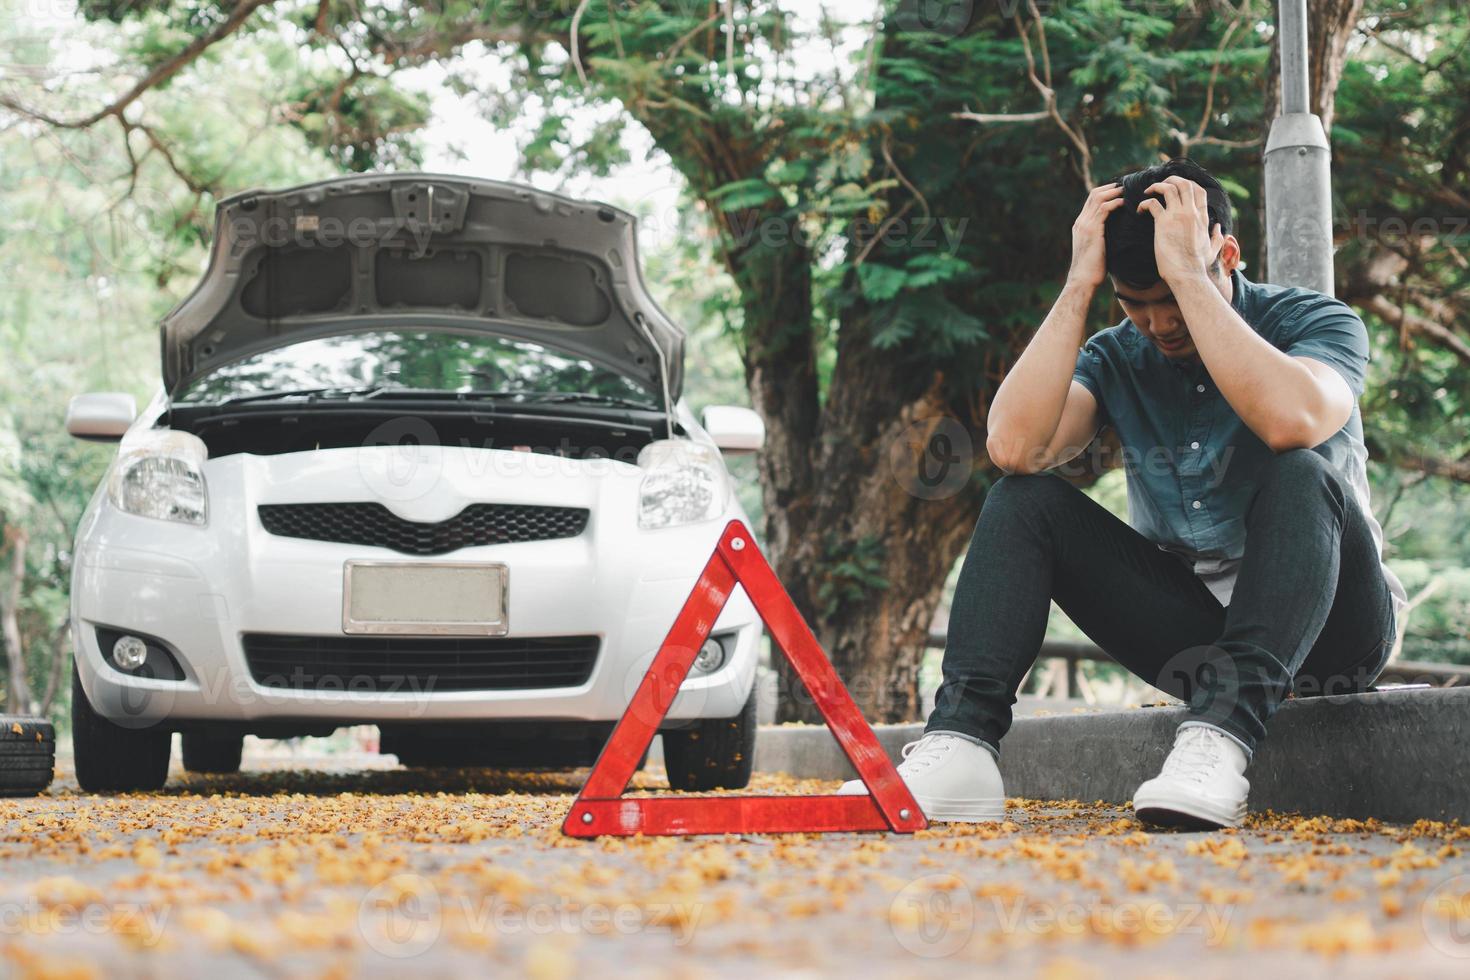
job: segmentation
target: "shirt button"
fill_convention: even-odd
[[[1207,387],[1203,384],[1198,384],[1196,388],[1197,392],[1204,393]]]
[[[1202,504],[1200,500],[1194,500],[1192,503],[1192,507],[1197,510],[1201,508]]]
[[[1197,441],[1191,441],[1190,448],[1197,451],[1200,447],[1200,443]]]

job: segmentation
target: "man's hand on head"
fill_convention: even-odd
[[[1069,283],[1091,290],[1098,288],[1106,278],[1106,253],[1104,231],[1107,216],[1125,203],[1122,187],[1117,182],[1096,186],[1088,195],[1072,229],[1072,258],[1068,276]]]
[[[1207,194],[1203,187],[1180,176],[1172,176],[1147,188],[1144,193],[1160,195],[1163,199],[1147,198],[1138,205],[1137,211],[1151,214],[1155,221],[1154,242],[1156,262],[1161,278],[1173,287],[1193,278],[1208,278],[1208,270],[1215,262],[1225,241],[1225,237],[1218,224],[1211,227],[1208,221]]]

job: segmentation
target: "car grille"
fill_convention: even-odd
[[[474,503],[445,521],[423,523],[402,519],[377,502],[269,504],[257,508],[266,531],[281,536],[387,548],[404,554],[437,555],[472,546],[524,542],[574,537],[584,532],[590,512],[584,508],[515,504]]]
[[[294,690],[424,694],[451,691],[513,690],[575,687],[588,681],[597,657],[601,640],[595,636],[515,638],[497,637],[458,637],[448,638],[313,636],[245,633],[242,645],[252,677],[262,686]]]

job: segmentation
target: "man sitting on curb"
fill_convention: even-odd
[[[1363,322],[1345,303],[1310,290],[1253,284],[1242,275],[1229,198],[1217,180],[1191,161],[1175,160],[1092,190],[1073,228],[1072,269],[1054,306],[992,399],[988,420],[989,458],[1007,473],[988,491],[954,595],[940,689],[923,738],[907,747],[899,771],[930,820],[1000,820],[1005,798],[997,761],[1019,685],[1040,651],[1052,599],[1102,649],[1137,676],[1189,703],[1162,772],[1139,787],[1132,802],[1144,822],[1191,827],[1236,826],[1244,817],[1249,784],[1243,774],[1277,706],[1288,695],[1361,692],[1377,677],[1392,649],[1404,588],[1381,561],[1382,533],[1370,510],[1360,413],[1368,340]],[[1113,426],[1124,450],[1130,521],[1126,524],[1049,470],[1086,449],[1102,425]],[[1127,318],[1084,343],[1086,311],[1106,278]],[[842,793],[866,792],[859,782],[845,784]]]

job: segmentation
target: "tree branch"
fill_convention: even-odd
[[[570,57],[581,84],[585,86],[588,80],[586,72],[581,60],[580,51],[579,36],[581,21],[591,0],[581,0],[573,14],[570,25]]]
[[[1470,364],[1470,344],[1437,321],[1412,312],[1394,303],[1381,293],[1366,297],[1361,301],[1363,306],[1388,322],[1412,334],[1427,337],[1454,353],[1463,363]]]
[[[529,39],[527,33],[518,26],[500,26],[478,21],[465,25],[454,25],[427,32],[416,38],[402,38],[390,37],[377,30],[364,19],[359,19],[373,43],[369,49],[371,53],[396,66],[417,64],[432,58],[446,58],[455,54],[466,45],[474,42],[501,43],[526,43]],[[570,37],[549,33],[543,36],[562,44],[570,50]]]
[[[913,208],[915,201],[909,200],[895,213],[889,216],[875,232],[853,261],[854,268],[861,266],[866,260],[879,241],[884,237],[890,228],[905,216]]]
[[[205,50],[235,33],[256,10],[272,4],[277,0],[239,0],[229,16],[212,30],[195,39],[178,53],[156,66],[116,101],[89,115],[74,120],[64,120],[25,106],[6,96],[0,96],[0,105],[58,128],[80,129],[88,127],[109,116],[121,117],[124,110],[149,90],[165,82],[199,57]]]
[[[1213,110],[1214,95],[1224,51],[1242,21],[1238,16],[1228,27],[1216,51],[1207,87],[1205,104],[1197,131],[1190,142],[1196,142],[1204,138]],[[1183,146],[1187,156],[1188,145]]]
[[[976,113],[967,110],[950,114],[953,119],[970,121],[980,124],[993,124],[1013,122],[1032,122],[1047,121],[1051,119],[1051,113],[1046,110],[1024,113]]]
[[[156,151],[163,159],[166,165],[185,186],[196,195],[213,194],[215,190],[214,181],[202,181],[184,169],[168,147],[153,129],[140,123],[129,123],[119,118],[126,132],[137,131],[143,134],[152,151]]]
[[[674,42],[664,54],[658,58],[661,67],[682,51],[695,36],[723,18],[723,11],[719,11],[707,18]]]
[[[1042,96],[1045,107],[1041,112],[996,115],[965,112],[952,114],[952,117],[982,123],[1007,122],[1031,122],[1051,119],[1077,150],[1081,158],[1080,174],[1089,191],[1094,185],[1091,168],[1092,156],[1089,145],[1082,135],[1065,121],[1059,110],[1055,91],[1052,86],[1051,65],[1043,20],[1034,0],[1027,0],[1027,7],[1038,34],[1038,45],[1041,57],[1041,74],[1038,75],[1036,58],[1029,38],[1030,28],[1022,22],[1019,12],[1013,15],[1026,62],[1028,79]]]
[[[726,27],[726,72],[731,76],[732,80],[736,78],[736,69],[734,64],[735,54],[735,28],[733,6],[733,0],[724,0],[724,16]],[[743,95],[743,88],[740,93]]]
[[[891,132],[885,132],[880,146],[883,157],[887,165],[901,183],[918,201],[923,210],[926,220],[933,215],[926,197],[922,193],[917,186],[913,184],[896,163],[891,152]]]
[[[1470,460],[1453,459],[1402,451],[1386,453],[1383,461],[1397,468],[1449,479],[1462,483],[1470,484]]]

